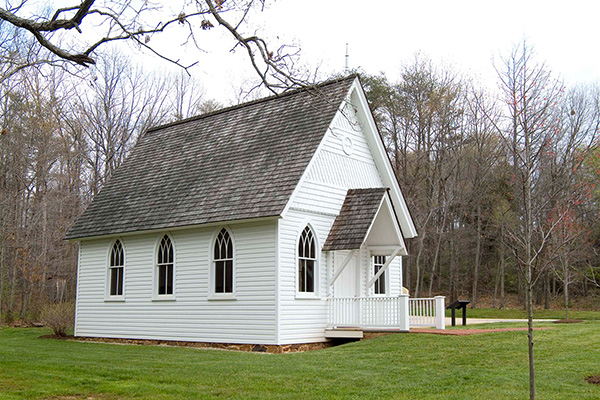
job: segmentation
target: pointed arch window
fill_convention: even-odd
[[[109,269],[109,296],[123,296],[124,286],[124,268],[125,264],[124,262],[125,258],[122,243],[117,239],[114,243],[110,252]]]
[[[298,246],[298,291],[305,293],[315,293],[317,264],[316,251],[316,242],[314,234],[310,227],[307,225],[300,235]]]
[[[164,235],[159,244],[157,255],[156,277],[157,289],[156,293],[159,295],[173,295],[174,277],[174,255],[172,242],[168,235]]]
[[[215,239],[213,259],[214,269],[214,293],[233,293],[234,289],[234,255],[233,242],[230,233],[223,227]]]

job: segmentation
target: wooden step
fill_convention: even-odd
[[[351,327],[344,327],[342,328],[337,328],[325,329],[325,337],[329,339],[338,339],[342,338],[353,339],[359,339],[363,338],[363,331],[361,328]]]

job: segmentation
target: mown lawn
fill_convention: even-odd
[[[312,352],[278,355],[183,348],[86,343],[37,338],[50,332],[43,329],[3,328],[0,332],[0,399],[7,399],[263,399],[522,399],[528,396],[527,344],[525,332],[490,333],[467,336],[448,336],[425,334],[397,334]],[[588,321],[577,324],[548,324],[552,329],[535,332],[538,398],[543,399],[600,399],[600,387],[586,383],[583,378],[592,374],[600,374],[600,321]]]
[[[474,309],[467,307],[467,318],[492,318],[515,319],[527,319],[527,310],[519,309],[478,308]],[[569,310],[569,319],[594,320],[600,320],[600,311],[591,311]],[[534,310],[534,318],[539,319],[565,319],[565,310]],[[462,310],[457,310],[456,315],[458,319],[462,318]],[[446,309],[446,316],[451,317],[451,311]]]

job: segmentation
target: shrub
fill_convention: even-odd
[[[41,313],[41,320],[44,325],[52,329],[55,335],[61,337],[67,336],[69,330],[73,327],[74,321],[74,302],[63,302],[61,303],[49,304],[44,306]]]

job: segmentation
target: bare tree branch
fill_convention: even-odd
[[[195,46],[199,49],[196,35],[197,31],[212,29],[213,25],[205,16],[210,15],[234,37],[238,45],[246,49],[252,68],[258,75],[262,84],[274,92],[305,85],[307,80],[299,78],[294,66],[294,58],[298,54],[288,52],[289,48],[282,45],[276,52],[270,50],[265,40],[257,35],[246,36],[241,33],[241,29],[256,1],[241,2],[234,0],[228,2],[228,7],[224,8],[224,1],[198,0],[192,3],[197,8],[193,13],[182,11],[177,15],[172,15],[165,20],[155,23],[150,28],[143,17],[151,14],[155,16],[162,9],[145,2],[136,7],[128,0],[122,2],[110,1],[97,5],[94,0],[84,0],[78,5],[56,9],[50,18],[34,17],[24,18],[16,13],[21,12],[23,3],[16,7],[0,8],[0,18],[17,28],[29,32],[41,46],[49,51],[57,58],[82,66],[87,67],[96,63],[95,52],[108,43],[119,41],[131,41],[141,48],[186,70],[197,64],[197,61],[184,66],[180,58],[173,57],[149,44],[152,35],[162,33],[174,24],[186,24],[191,29],[186,42],[191,37]],[[101,32],[100,37],[93,38],[90,42],[76,45],[63,36],[53,34],[59,32],[65,32],[75,29],[78,33],[83,33],[85,22],[95,22],[95,31]],[[229,23],[222,15],[230,11],[241,11],[241,17],[236,24]],[[200,19],[199,28],[193,28],[191,23],[192,19]],[[264,6],[264,0],[259,2]]]

